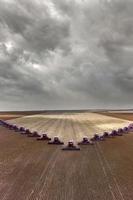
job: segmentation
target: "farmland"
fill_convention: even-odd
[[[23,116],[24,115],[11,114],[0,114],[0,119],[7,120],[9,120],[14,118],[15,119]]]
[[[120,112],[113,113],[109,112],[111,113],[109,113],[105,112],[107,113],[102,113],[105,114],[107,116],[115,117],[121,119],[119,118],[133,121],[133,113],[127,113],[129,112],[125,113],[118,113]]]
[[[126,126],[130,123],[130,121],[121,119],[117,119],[112,117],[110,117],[95,113],[63,113],[61,114],[48,114],[34,115],[26,116],[24,117],[11,120],[9,122],[13,124],[17,124],[19,126],[23,126],[31,130],[32,131],[37,131],[41,134],[45,132],[52,138],[57,135],[60,139],[64,141],[65,143],[72,139],[73,140],[77,142],[81,140],[85,134],[87,136],[90,138],[96,133],[102,134],[105,131],[112,131],[113,129],[117,129]]]
[[[52,146],[43,141],[37,142],[35,138],[28,138],[28,137],[2,127],[0,127],[0,200],[48,200],[98,200],[132,200],[133,195],[133,191],[132,187],[133,183],[133,160],[132,156],[133,152],[133,137],[132,133],[119,137],[107,139],[106,141],[97,143],[93,146],[85,146],[81,148],[81,151],[75,152],[65,152],[61,151],[59,146]],[[40,132],[48,132],[49,136],[58,135],[62,140],[66,142],[70,139],[74,139],[76,141],[80,140],[82,136],[87,135],[90,137],[96,132],[101,133],[105,130],[111,130],[128,124],[130,119],[125,120],[120,117],[115,119],[115,113],[112,117],[94,113],[59,113],[44,114],[40,114],[10,120],[10,122],[15,123],[20,125],[24,125],[32,130],[36,130]]]

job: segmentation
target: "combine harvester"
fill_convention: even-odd
[[[80,150],[80,148],[74,144],[73,140],[71,140],[67,143],[69,144],[61,149],[66,151],[69,150],[74,150],[75,151]]]
[[[94,142],[90,141],[92,140],[89,140],[87,136],[84,136],[82,141],[77,143],[79,144],[77,145],[94,145]]]
[[[61,145],[63,145],[65,143],[61,141],[60,140],[58,136],[55,136],[53,140],[48,142],[48,144]]]
[[[130,125],[129,123],[128,130],[132,132],[133,130],[133,123],[131,123]]]
[[[37,131],[32,132],[34,133],[28,135],[28,137],[40,137],[40,136]]]
[[[0,121],[0,125],[3,125],[3,121],[1,119]]]
[[[128,127],[124,127],[123,129],[124,133],[128,133],[129,130]]]
[[[28,129],[23,129],[25,130],[21,132],[21,134],[28,135],[32,134],[32,132]]]
[[[52,139],[48,137],[47,134],[42,134],[41,136],[37,138],[38,141],[42,141],[40,140],[46,141],[50,141]]]
[[[113,129],[110,135],[113,137],[114,136],[123,136],[123,130],[122,129],[118,129],[118,131],[114,130]]]
[[[14,130],[15,127],[16,129],[16,125],[14,124],[7,124],[7,126],[9,129],[10,130]]]
[[[93,142],[98,141],[104,141],[105,140],[104,136],[101,135],[101,137],[99,134],[95,134],[90,140]]]
[[[103,135],[104,138],[113,138],[113,137],[110,133],[106,132],[104,132]]]
[[[15,132],[19,132],[19,127],[17,126],[14,127]]]
[[[24,127],[20,127],[19,130],[20,132],[25,133],[26,129]]]

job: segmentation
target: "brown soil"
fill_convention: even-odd
[[[64,152],[60,150],[60,147],[47,145],[45,142],[38,142],[34,139],[28,138],[12,131],[7,130],[4,128],[0,128],[0,199],[3,200],[30,200],[36,199],[40,200],[44,199],[51,200],[70,200],[79,200],[83,199],[86,200],[90,199],[99,200],[111,200],[118,199],[116,200],[126,199],[124,200],[132,199],[133,193],[132,184],[133,186],[133,160],[132,156],[133,152],[133,144],[132,146],[133,135],[129,134],[118,138],[108,140],[97,144],[93,146],[83,147],[80,152]]]
[[[41,111],[8,111],[10,112],[6,111],[8,112],[0,112],[0,119],[7,120],[13,119],[25,116],[30,115],[32,115],[42,113]],[[43,112],[44,114],[44,111]]]
[[[42,141],[36,141],[36,139],[27,137],[2,127],[0,127],[0,200],[74,200],[132,200],[133,198],[133,154],[133,133],[111,139],[98,143],[93,146],[82,147],[80,152],[65,152],[61,151],[59,146],[55,146],[47,145],[47,143]],[[71,129],[70,126],[69,121],[65,122],[59,119],[53,126],[58,132],[58,126],[60,123],[62,130],[67,128],[70,133],[72,129],[76,130],[82,128],[78,125],[71,124]],[[53,121],[46,123],[46,127],[51,126],[51,132]]]
[[[9,115],[4,114],[0,114],[0,119],[4,120],[8,120],[18,118],[23,116],[21,115],[15,115],[7,114]]]
[[[133,121],[133,113],[112,113],[104,112],[106,113],[102,113],[102,114],[113,117],[124,119]],[[100,112],[100,114],[101,114],[101,113]]]

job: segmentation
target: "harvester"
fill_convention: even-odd
[[[70,140],[67,145],[68,146],[63,147],[62,150],[75,150],[73,151],[77,150],[75,151],[80,150],[80,148],[74,144],[73,140]]]
[[[53,140],[48,142],[48,144],[63,145],[65,143],[61,141],[60,140],[58,136],[55,136]]]
[[[42,134],[41,136],[36,139],[39,140],[43,140],[46,141],[44,140],[50,141],[52,139],[48,137],[47,134]]]
[[[123,136],[123,134],[124,132],[122,128],[119,128],[117,132],[117,136]]]
[[[13,126],[13,124],[9,124],[8,127],[11,131],[12,130],[16,127],[15,123]]]
[[[10,126],[10,124],[4,121],[3,122],[3,126],[7,128],[11,127]]]
[[[97,134],[96,134],[89,140],[94,141],[104,141],[106,139],[104,137]]]
[[[133,129],[133,123],[130,123],[128,127],[131,128],[132,127]]]
[[[123,133],[124,132],[122,128],[119,128],[118,131],[118,133]]]
[[[129,130],[128,127],[124,127],[123,129],[124,133],[128,133]]]
[[[113,137],[114,136],[117,136],[117,131],[116,130],[112,130],[113,131],[109,134]]]
[[[0,120],[0,125],[4,125],[4,121],[2,120]]]
[[[119,130],[118,128],[118,131],[114,130],[113,129],[110,135],[115,136],[122,136],[123,135],[120,128]]]
[[[40,137],[40,136],[37,131],[32,132],[34,133],[28,134],[28,137]]]
[[[25,128],[24,127],[20,127],[19,130],[21,132],[25,132]]]
[[[107,132],[104,132],[103,135],[104,138],[112,138],[113,136],[113,135]]]
[[[13,128],[14,131],[18,132],[19,131],[19,127],[16,125],[14,125]]]
[[[81,142],[78,143],[78,145],[93,145],[94,143],[90,140],[89,140],[87,136],[84,136]]]
[[[23,129],[25,130],[20,133],[22,134],[24,134],[29,135],[33,133],[28,129]]]
[[[131,123],[130,125],[129,123],[128,129],[129,131],[133,131],[133,123]]]

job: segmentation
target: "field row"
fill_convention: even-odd
[[[67,152],[60,151],[58,146],[50,146],[43,142],[37,142],[32,138],[28,139],[28,138],[14,132],[1,126],[0,131],[0,200],[42,200],[44,199],[49,200],[70,200],[82,200],[80,199],[89,200],[132,200],[133,191],[132,187],[133,183],[133,172],[132,174],[133,162],[132,156],[133,150],[133,144],[132,146],[133,135],[129,134],[115,139],[107,140],[106,142],[98,143],[90,148],[84,147],[78,152]]]

